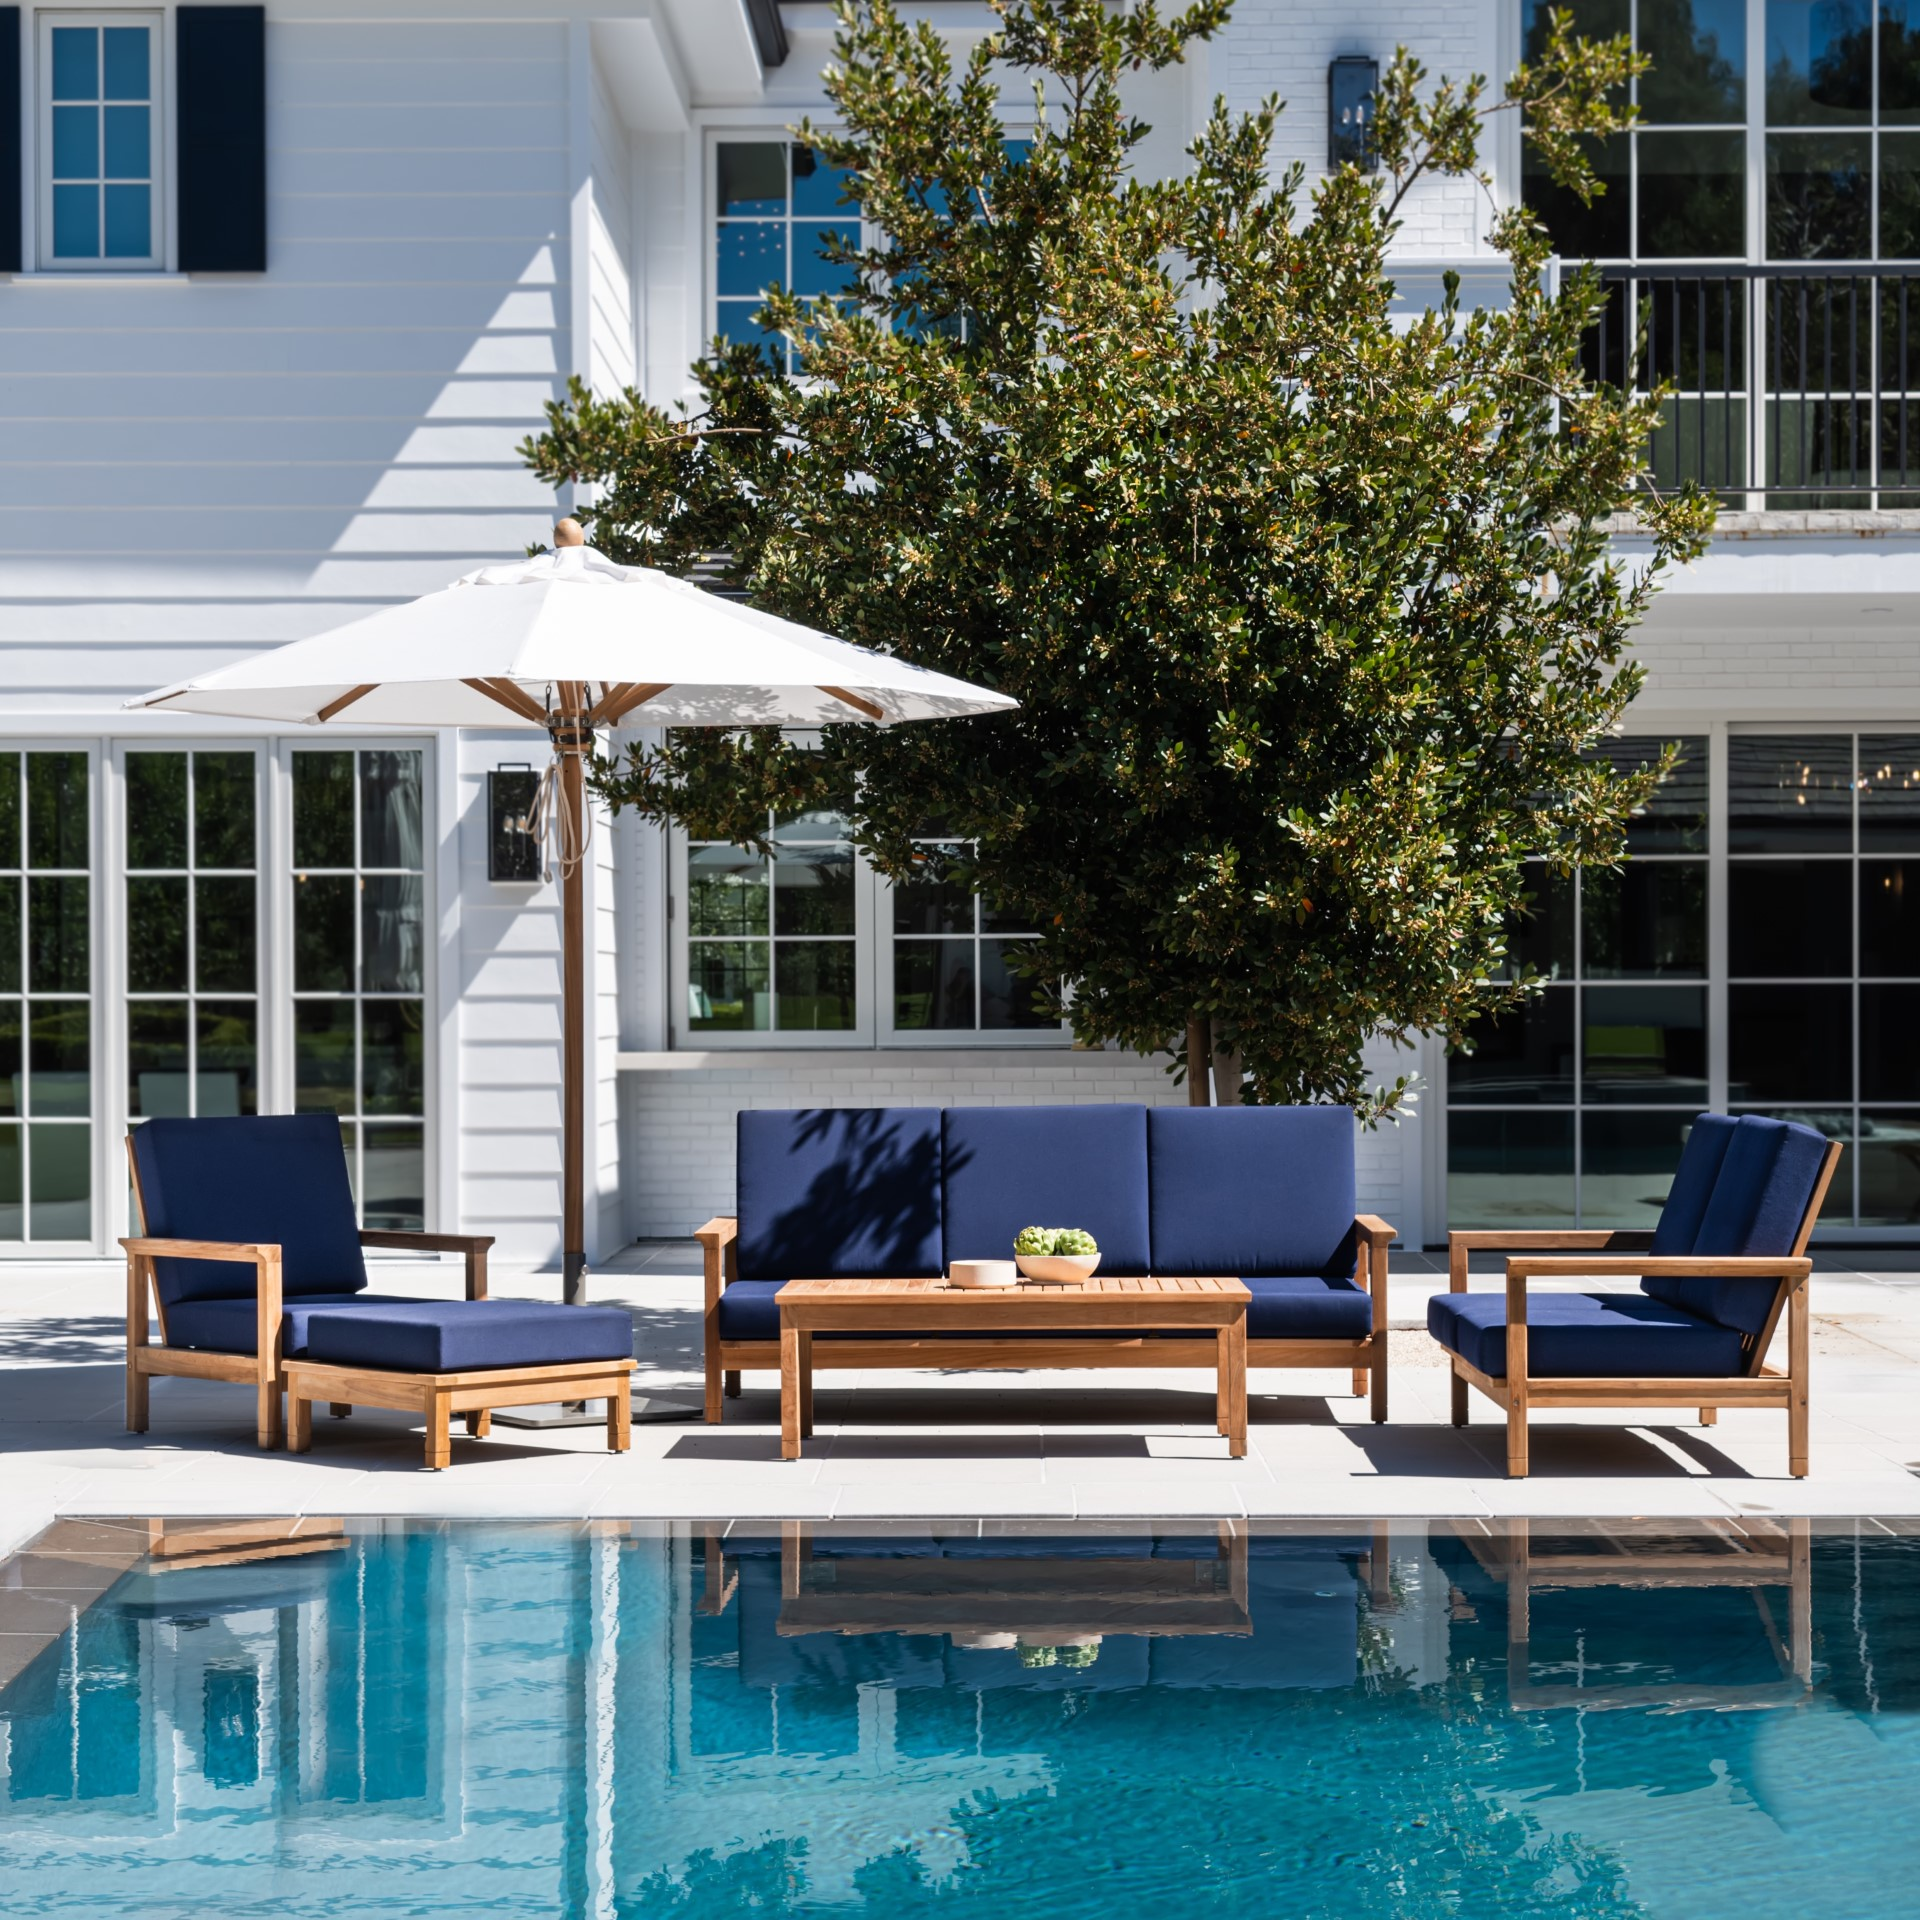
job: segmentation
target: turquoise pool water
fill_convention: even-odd
[[[35,1606],[69,1581],[74,1613],[0,1695],[0,1913],[168,1916],[558,1915],[594,1920],[820,1915],[1086,1920],[1464,1916],[1885,1917],[1920,1914],[1920,1543],[1868,1523],[1825,1531],[1697,1526],[1401,1524],[1287,1532],[1025,1531],[967,1524],[882,1531],[356,1523],[65,1537],[9,1576]]]

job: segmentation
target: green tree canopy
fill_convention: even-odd
[[[970,844],[962,876],[1041,933],[1024,960],[1086,1039],[1247,1068],[1250,1097],[1391,1107],[1403,1090],[1368,1088],[1361,1050],[1374,1037],[1449,1030],[1527,990],[1503,976],[1507,919],[1524,905],[1523,860],[1611,862],[1660,769],[1623,776],[1592,755],[1641,684],[1626,648],[1661,571],[1704,539],[1708,505],[1635,493],[1658,396],[1596,388],[1582,372],[1580,338],[1599,296],[1590,278],[1549,290],[1546,238],[1522,211],[1489,213],[1513,286],[1503,309],[1466,311],[1452,281],[1437,311],[1397,317],[1386,263],[1405,196],[1429,175],[1474,175],[1486,116],[1522,106],[1535,151],[1584,192],[1583,146],[1625,122],[1620,83],[1638,64],[1624,41],[1577,41],[1565,16],[1497,100],[1481,79],[1434,83],[1403,49],[1380,86],[1374,173],[1348,167],[1314,185],[1269,165],[1279,103],[1240,116],[1216,105],[1179,179],[1145,180],[1131,165],[1147,130],[1126,105],[1128,75],[1173,64],[1225,23],[1227,0],[1198,0],[1168,18],[1149,0],[994,0],[998,26],[958,65],[940,35],[881,0],[843,0],[828,124],[795,135],[846,177],[871,244],[839,248],[850,291],[836,302],[773,293],[765,318],[805,348],[805,378],[789,379],[750,346],[716,344],[694,369],[703,402],[690,418],[576,387],[527,456],[550,481],[591,482],[590,537],[614,558],[680,570],[715,557],[760,606],[1017,696],[1014,715],[904,727],[827,726],[815,752],[770,732],[678,732],[596,772],[603,796],[704,837],[757,842],[768,814],[851,791],[854,837],[886,873],[910,871],[913,837],[931,830]],[[1611,556],[1606,517],[1633,500],[1651,532],[1651,561],[1630,571]]]

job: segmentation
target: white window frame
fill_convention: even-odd
[[[169,8],[118,10],[71,8],[42,10],[36,14],[29,96],[33,104],[35,149],[34,240],[30,255],[38,272],[64,274],[145,274],[168,271],[170,260],[174,101],[171,63],[167,57]],[[143,27],[150,35],[149,127],[151,220],[150,249],[146,256],[76,257],[53,254],[53,166],[52,33],[57,27]]]

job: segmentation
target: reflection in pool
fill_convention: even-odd
[[[1332,1916],[1887,1916],[1912,1914],[1920,1847],[1904,1814],[1920,1789],[1920,1623],[1909,1603],[1920,1545],[1882,1527],[1733,1522],[1333,1523],[1167,1530],[955,1522],[888,1529],[345,1522],[66,1522],[0,1572],[13,1619],[40,1622],[0,1700],[0,1914],[303,1915],[725,1916]]]

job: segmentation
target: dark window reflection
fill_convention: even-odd
[[[894,1027],[901,1031],[971,1030],[975,1021],[974,943],[964,939],[901,939],[894,942]]]
[[[1588,1110],[1581,1118],[1582,1220],[1586,1226],[1649,1227],[1656,1225],[1693,1120],[1690,1112],[1641,1113]]]
[[[1572,1226],[1575,1217],[1574,1116],[1571,1112],[1500,1113],[1454,1112],[1448,1117],[1448,1186],[1450,1223],[1462,1227]]]
[[[1475,1052],[1452,1054],[1447,1065],[1450,1103],[1572,1103],[1574,1087],[1574,989],[1552,986],[1523,1006],[1475,1021],[1469,1033]]]
[[[1862,1110],[1856,1151],[1859,1192],[1859,1225],[1907,1226],[1920,1222],[1920,1109]]]
[[[1876,851],[1920,853],[1920,736],[1910,735],[1862,735],[1859,741],[1860,848],[1863,853]]]
[[[1920,976],[1920,859],[1908,861],[1862,861],[1859,866],[1860,970],[1864,976]]]
[[[1860,986],[1860,1097],[1864,1100],[1920,1101],[1920,985],[1873,985]]]
[[[1880,138],[1878,172],[1879,212],[1879,257],[1888,260],[1910,260],[1920,256],[1920,135],[1883,134]]]
[[[1639,0],[1636,47],[1653,61],[1651,70],[1639,77],[1637,97],[1644,123],[1704,125],[1742,121],[1746,113],[1746,0]]]
[[[1706,996],[1703,988],[1680,987],[1583,987],[1583,1092],[1587,1101],[1703,1103],[1706,1097]]]
[[[1557,874],[1543,863],[1526,863],[1522,877],[1531,897],[1526,909],[1507,923],[1507,951],[1513,968],[1552,980],[1571,979],[1575,964],[1575,884],[1571,875]]]
[[[1843,1101],[1852,1098],[1852,989],[1843,985],[1765,986],[1733,985],[1728,988],[1729,1097],[1735,1103],[1758,1101]]]
[[[1853,968],[1849,920],[1852,862],[1829,860],[1733,860],[1728,863],[1728,966],[1731,977],[1846,976]]]
[[[1852,740],[1846,735],[1734,736],[1729,741],[1729,845],[1732,852],[1851,851],[1852,841]]]
[[[981,942],[981,1025],[983,1029],[1042,1029],[1058,1027],[1058,1020],[1048,1014],[1038,1000],[1037,983],[1015,971],[1009,956],[1025,943],[1017,940],[986,939]]]
[[[1581,142],[1600,187],[1589,204],[1553,181],[1530,142],[1523,147],[1523,192],[1526,205],[1542,222],[1554,242],[1554,250],[1569,261],[1625,259],[1630,251],[1631,201],[1629,175],[1629,139],[1623,134],[1604,140],[1590,139]]]
[[[1769,126],[1828,126],[1866,123],[1871,110],[1873,10],[1869,0],[1766,0],[1766,115]]]
[[[1706,969],[1706,867],[1704,862],[1629,863],[1621,869],[1587,869],[1581,882],[1584,970],[1588,977],[1634,978],[1667,975],[1702,975]]]
[[[1639,253],[1644,258],[1695,259],[1746,254],[1745,136],[1740,132],[1643,133],[1638,140],[1639,198]]]
[[[1882,125],[1920,124],[1920,7],[1912,0],[1880,0],[1879,89],[1879,115]]]
[[[847,1031],[855,1026],[855,943],[851,941],[808,941],[777,941],[774,951],[774,981],[777,1027],[783,1031]]]
[[[1669,743],[1676,747],[1674,766],[1643,809],[1629,820],[1627,831],[1628,848],[1635,855],[1707,851],[1708,740],[1698,735],[1669,740],[1661,737],[1628,735],[1604,741],[1597,752],[1623,773],[1637,772],[1654,764]],[[1686,324],[1689,317],[1684,307],[1673,351],[1665,358],[1663,374],[1685,373],[1695,364],[1682,350],[1697,342],[1697,329]],[[1720,331],[1716,314],[1709,334],[1710,350]],[[1663,315],[1655,313],[1655,327],[1658,332]],[[1717,378],[1717,369],[1708,368],[1708,375]]]
[[[1871,140],[1866,134],[1769,134],[1766,143],[1766,238],[1769,259],[1859,261],[1871,255]]]

